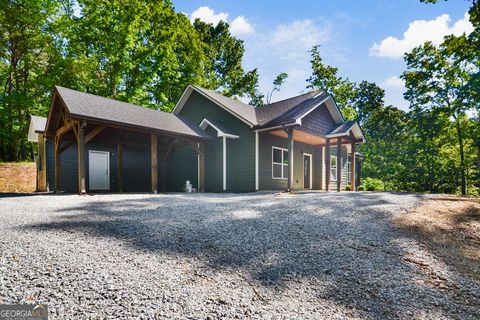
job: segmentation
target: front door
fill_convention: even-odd
[[[96,151],[90,150],[89,153],[89,190],[109,190],[109,179],[109,152],[100,151]]]
[[[304,189],[312,189],[312,166],[311,168],[312,160],[312,155],[310,154],[305,154],[303,155],[304,173]]]

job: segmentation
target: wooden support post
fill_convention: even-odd
[[[325,158],[326,176],[326,180],[325,178],[326,184],[326,188],[325,188],[328,193],[330,185],[331,177],[331,157],[330,142],[330,138],[327,138],[326,141],[326,149],[325,147],[326,153]]]
[[[85,131],[86,123],[79,123],[77,143],[78,147],[78,155],[77,159],[78,163],[78,188],[79,194],[86,194],[86,186],[85,173],[86,169],[85,162]]]
[[[171,146],[170,148],[166,149],[162,156],[161,161],[161,167],[160,171],[161,179],[161,188],[162,192],[166,192],[167,190],[167,167],[166,165],[167,159],[170,153],[173,149]]]
[[[289,128],[288,130],[287,128],[288,140],[288,182],[287,191],[293,191],[294,181],[294,132],[293,128]]]
[[[155,133],[151,133],[151,182],[152,192],[156,194],[158,190],[158,174],[157,165],[158,167],[157,160],[157,151],[158,153],[157,144],[157,136]]]
[[[337,139],[337,164],[336,162],[337,168],[337,192],[339,192],[341,191],[342,173],[342,168],[341,153],[342,139],[343,138],[339,137]]]
[[[354,142],[351,145],[351,162],[350,164],[351,170],[350,174],[351,190],[354,191],[356,190],[356,183],[355,178],[356,180],[355,172],[356,162],[355,155],[356,149],[355,151],[356,146]]]
[[[118,185],[118,192],[122,192],[123,190],[123,178],[122,174],[123,168],[123,157],[122,153],[123,153],[122,147],[122,143],[119,142],[117,145],[117,165]]]
[[[60,153],[61,135],[57,135],[54,139],[54,148],[55,168],[55,191],[58,195],[59,194],[61,189],[61,172]]]

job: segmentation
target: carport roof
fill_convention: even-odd
[[[72,118],[91,120],[113,124],[134,127],[151,131],[157,131],[164,132],[201,139],[209,139],[212,137],[199,127],[181,116],[124,102],[95,95],[66,88],[56,85],[55,90],[58,95],[70,114]]]

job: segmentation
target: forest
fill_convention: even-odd
[[[26,141],[30,114],[47,116],[53,87],[59,85],[152,108],[170,111],[188,84],[195,84],[250,103],[259,108],[270,101],[272,92],[278,90],[288,75],[280,73],[273,83],[271,92],[259,92],[259,75],[257,69],[245,70],[242,65],[244,42],[230,33],[228,23],[222,22],[215,26],[197,19],[193,23],[169,1],[129,0],[3,0],[0,5],[0,161],[23,161],[33,159],[33,146]],[[428,41],[405,55],[406,68],[401,76],[406,86],[405,98],[410,104],[408,112],[384,103],[385,92],[378,84],[367,81],[353,82],[336,67],[323,63],[320,44],[311,49],[311,76],[305,81],[305,90],[323,90],[333,95],[345,118],[360,121],[368,142],[358,150],[364,155],[362,177],[366,189],[480,195],[480,6],[477,0],[471,0],[469,15],[475,30],[470,35],[447,36],[439,47]],[[419,0],[433,6],[439,0]]]

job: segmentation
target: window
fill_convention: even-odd
[[[287,179],[288,177],[288,151],[289,150],[276,147],[272,147],[272,178],[277,179]]]
[[[332,181],[336,181],[337,179],[337,157],[335,156],[331,156],[330,163],[330,176]]]

